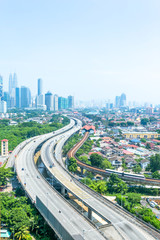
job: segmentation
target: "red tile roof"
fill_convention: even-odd
[[[81,129],[85,129],[86,131],[93,130],[95,132],[96,132],[95,127],[96,126],[90,125],[86,125]]]
[[[89,155],[96,153],[97,154],[102,155],[101,152],[89,152]]]
[[[3,139],[3,140],[0,141],[2,142],[8,142],[8,140],[7,139]]]

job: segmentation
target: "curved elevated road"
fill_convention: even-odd
[[[51,139],[44,144],[41,150],[41,158],[45,165],[48,169],[54,176],[67,190],[80,199],[88,206],[97,213],[105,219],[108,219],[115,227],[118,231],[123,237],[123,239],[132,240],[142,240],[146,239],[150,240],[157,239],[148,232],[135,220],[129,216],[126,217],[124,213],[123,214],[117,211],[113,207],[113,205],[108,204],[108,206],[101,201],[96,198],[91,192],[86,190],[80,183],[79,187],[72,179],[70,175],[64,168],[61,154],[63,146],[66,140],[75,132],[74,128],[63,134],[63,138],[59,139],[55,149],[55,158],[54,157],[52,151],[55,142]],[[50,163],[54,163],[54,167],[49,168]],[[118,239],[117,237],[112,239]]]
[[[55,191],[50,186],[45,180],[39,173],[34,163],[34,158],[33,160],[35,150],[42,142],[50,138],[54,134],[52,133],[43,135],[36,138],[36,140],[34,139],[29,142],[22,148],[22,146],[17,147],[18,154],[16,158],[16,162],[15,165],[18,177],[23,187],[31,199],[50,225],[56,232],[60,239],[70,239],[81,240],[85,238],[90,240],[94,239],[98,239],[103,240],[104,238],[97,230],[95,227],[73,208]],[[54,133],[55,137],[61,138],[56,134],[63,134],[63,132],[67,130],[74,125],[74,121],[71,121],[71,124],[63,129],[59,130]]]

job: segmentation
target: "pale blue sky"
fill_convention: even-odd
[[[32,94],[35,95],[37,90],[37,78],[42,77],[44,84],[44,92],[49,90],[60,95],[66,96],[70,94],[75,95],[76,99],[113,99],[115,95],[119,95],[123,92],[127,93],[128,100],[144,101],[160,103],[160,0],[42,0],[0,0],[0,74],[3,76],[5,89],[7,88],[8,84],[9,73],[16,71],[18,78],[19,85],[25,85],[31,88]]]

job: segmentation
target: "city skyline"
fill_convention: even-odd
[[[159,64],[160,48],[159,41],[160,37],[159,30],[160,18],[159,14],[160,4],[159,0],[149,1],[117,1],[113,2],[101,0],[101,1],[92,0],[78,1],[34,1],[21,2],[20,0],[12,1],[9,0],[0,2],[1,16],[0,30],[2,35],[0,48],[1,54],[0,62],[1,66],[1,74],[4,80],[4,89],[7,89],[8,76],[10,72],[17,72],[19,83],[31,88],[31,93],[36,93],[37,79],[41,78],[45,81],[44,92],[47,92],[48,85],[51,92],[57,92],[61,95],[75,95],[77,100],[102,99],[110,99],[115,96],[125,92],[129,101],[139,101],[150,102],[159,104],[159,91],[160,73]]]

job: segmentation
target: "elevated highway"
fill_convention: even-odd
[[[119,238],[130,240],[157,239],[157,235],[160,237],[159,233],[152,231],[143,224],[125,212],[121,210],[114,205],[107,201],[107,203],[99,197],[94,193],[75,180],[73,176],[66,171],[62,158],[62,149],[64,144],[70,136],[74,133],[74,129],[72,129],[66,133],[64,133],[62,138],[58,140],[55,148],[54,155],[53,152],[53,148],[56,142],[52,139],[48,140],[43,146],[41,150],[41,158],[47,169],[52,175],[53,177],[57,179],[60,184],[69,192],[82,201],[88,208],[88,212],[90,211],[94,212],[100,216],[104,219],[110,221],[119,234]],[[50,164],[54,164],[53,168],[49,168]],[[111,237],[109,231],[108,232],[108,237]],[[107,237],[107,229],[105,233]],[[118,239],[117,237],[112,239]],[[90,215],[91,217],[91,212]]]
[[[60,239],[73,240],[71,239],[79,240],[84,239],[84,234],[86,239],[98,239],[102,240],[106,238],[93,226],[93,225],[90,221],[85,218],[77,211],[56,191],[52,188],[40,174],[34,162],[34,155],[36,148],[48,139],[50,139],[52,136],[56,138],[62,138],[58,136],[67,131],[75,125],[74,121],[70,122],[72,123],[63,129],[56,131],[53,136],[53,133],[42,135],[30,140],[26,143],[22,144],[16,148],[14,154],[16,153],[15,167],[19,181],[32,201],[51,227],[52,227],[59,237]]]

